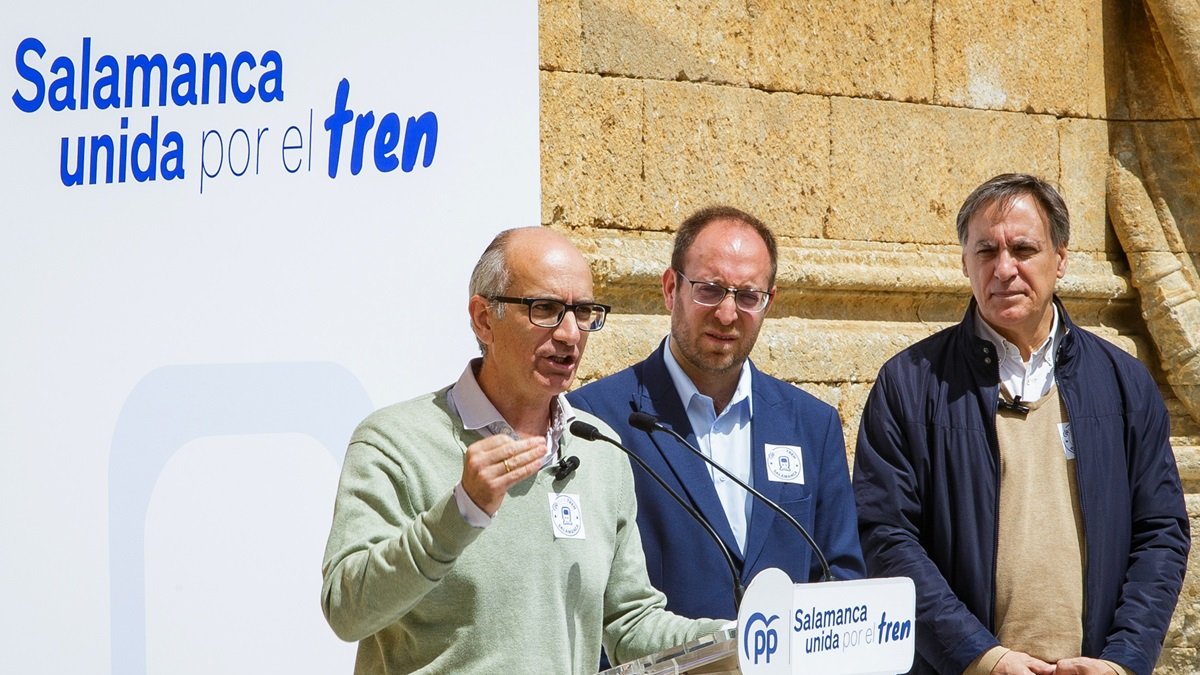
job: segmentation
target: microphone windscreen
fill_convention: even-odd
[[[580,466],[580,460],[575,456],[570,456],[561,460],[554,472],[555,480],[559,481],[563,480],[572,474]]]
[[[577,420],[571,423],[570,428],[571,433],[576,436],[585,440],[593,441],[601,438],[601,434],[595,426],[582,421]]]
[[[659,420],[653,416],[643,412],[635,411],[629,415],[628,421],[631,426],[637,429],[647,432],[651,432],[655,430]]]

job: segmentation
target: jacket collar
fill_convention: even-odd
[[[998,387],[999,379],[999,366],[994,345],[989,341],[977,335],[978,307],[976,300],[972,297],[964,314],[957,337],[958,347],[966,354],[972,371],[980,384],[989,387]],[[1072,322],[1056,293],[1051,299],[1059,313],[1063,333],[1054,356],[1056,373],[1069,366],[1076,351],[1076,327]]]

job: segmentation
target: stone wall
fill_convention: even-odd
[[[591,340],[581,376],[586,382],[648,355],[669,328],[658,285],[675,225],[693,210],[712,203],[730,203],[768,221],[780,238],[779,295],[752,356],[759,367],[809,390],[839,409],[851,453],[861,409],[879,366],[896,351],[960,318],[970,293],[952,223],[961,200],[981,181],[1008,170],[1035,173],[1058,183],[1071,210],[1073,225],[1068,274],[1058,288],[1073,319],[1139,357],[1156,373],[1173,416],[1174,440],[1194,529],[1200,522],[1200,430],[1166,384],[1124,255],[1107,216],[1106,184],[1114,127],[1143,123],[1122,105],[1133,34],[1154,37],[1141,2],[1078,0],[870,0],[848,3],[793,3],[764,0],[540,0],[542,224],[567,232],[593,260],[599,298],[615,306],[607,328]],[[1194,552],[1190,575],[1157,673],[1200,672],[1200,561]]]

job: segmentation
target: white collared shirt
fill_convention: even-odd
[[[995,347],[999,365],[1000,381],[1003,388],[1011,397],[1027,401],[1036,401],[1049,392],[1055,381],[1054,372],[1055,352],[1061,338],[1060,332],[1062,325],[1059,319],[1058,308],[1054,306],[1052,325],[1048,336],[1041,346],[1031,353],[1029,361],[1025,362],[1018,347],[1009,342],[987,323],[977,311],[976,335],[991,342]]]
[[[701,394],[676,360],[671,350],[669,336],[663,345],[665,364],[697,438],[699,448],[709,457],[746,483],[752,485],[751,462],[751,422],[753,411],[751,388],[751,371],[748,361],[743,363],[738,383],[729,403],[718,416],[712,398]],[[751,502],[749,493],[716,469],[709,466],[709,473],[738,546],[744,553]]]
[[[508,435],[515,440],[519,438],[515,431],[497,410],[481,389],[475,375],[475,369],[483,362],[480,357],[469,362],[457,382],[447,391],[447,401],[452,411],[459,416],[465,429],[477,431],[485,438],[498,434]],[[554,398],[550,423],[546,433],[547,451],[542,463],[543,468],[549,463],[557,451],[564,432],[576,416],[563,393]],[[466,493],[460,480],[454,489],[456,503],[465,520],[474,527],[485,527],[490,524],[493,518],[477,506]]]

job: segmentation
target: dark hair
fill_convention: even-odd
[[[1070,236],[1070,225],[1068,209],[1059,192],[1046,181],[1030,174],[1006,173],[994,177],[977,187],[966,199],[960,209],[956,221],[957,234],[961,245],[966,244],[969,221],[978,213],[995,203],[1001,211],[1007,210],[1015,199],[1027,195],[1033,197],[1049,225],[1052,244],[1056,248],[1067,246]]]
[[[768,250],[770,261],[769,287],[774,285],[777,269],[777,248],[774,236],[769,228],[757,218],[746,212],[731,206],[715,205],[698,210],[683,221],[676,232],[671,261],[672,268],[681,272],[688,251],[701,231],[714,222],[724,220],[733,220],[744,224],[755,230],[763,240]]]

